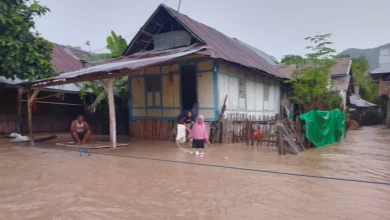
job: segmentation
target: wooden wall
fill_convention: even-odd
[[[198,74],[197,75],[198,99],[199,113],[204,116],[206,120],[215,120],[216,116],[217,104],[216,97],[217,99],[216,88],[217,86],[215,78],[216,78],[216,73],[213,71],[214,63],[212,60],[205,60],[207,61],[197,62],[197,70]]]
[[[262,75],[251,70],[223,62],[218,64],[218,76],[219,98],[219,108],[222,106],[225,95],[228,95],[227,104],[227,109],[226,113],[235,113],[259,116],[274,116],[279,113],[280,109],[281,96],[280,91],[280,81],[274,78]]]
[[[129,84],[130,98],[129,102],[130,130],[130,135],[135,137],[154,138],[165,139],[170,135],[177,116],[181,113],[182,109],[180,85],[181,67],[188,65],[195,65],[197,73],[197,91],[199,111],[208,121],[214,121],[218,115],[216,114],[218,103],[218,99],[216,79],[217,74],[214,70],[214,61],[210,59],[202,59],[190,60],[180,59],[179,61],[147,68],[134,76],[129,77]],[[160,83],[160,85],[150,85],[154,83]]]
[[[51,132],[68,131],[70,126],[71,121],[75,119],[78,114],[84,113],[84,109],[82,101],[77,93],[66,93],[63,97],[63,99],[59,97],[52,97],[42,100],[36,102],[36,108],[33,112],[33,132]],[[17,115],[17,89],[13,87],[3,88],[0,91],[0,133],[4,134],[5,133],[20,132],[25,133],[28,131],[27,114],[27,95],[23,94],[21,107],[22,119],[21,123],[19,123]],[[39,93],[38,98],[43,97],[59,93],[54,91],[44,91],[44,90]],[[20,131],[20,124],[22,129]]]
[[[214,60],[197,59],[199,60],[181,60],[175,63],[166,64],[158,66],[150,67],[145,69],[135,76],[129,77],[129,81],[131,102],[129,113],[131,120],[175,120],[182,110],[181,102],[180,79],[180,67],[186,65],[195,65],[197,72],[197,87],[199,111],[205,116],[206,120],[214,120],[216,117],[217,95],[215,95],[216,91],[216,74],[214,71]]]

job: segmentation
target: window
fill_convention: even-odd
[[[238,101],[239,106],[237,106],[241,109],[246,109],[246,80],[244,79],[239,79],[238,84],[238,91],[239,89],[238,93],[239,101],[238,99],[239,103]]]
[[[157,76],[152,77],[148,77],[145,79],[146,85],[146,92],[151,92],[160,91],[161,89],[161,77],[159,76]]]
[[[246,80],[244,79],[239,79],[239,98],[246,98]]]
[[[146,76],[145,81],[145,86],[146,96],[147,106],[150,107],[160,107],[161,105],[162,100],[161,99],[161,93],[162,87],[161,82],[162,84],[162,79],[160,75],[155,75],[157,76]]]

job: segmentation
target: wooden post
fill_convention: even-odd
[[[28,112],[28,122],[29,126],[30,142],[31,146],[35,146],[34,141],[33,127],[32,120],[32,110],[31,108],[33,103],[35,99],[39,93],[40,90],[38,89],[34,89],[33,93],[30,96],[30,90],[28,90],[28,100],[27,104]]]
[[[387,122],[386,126],[389,130],[390,128],[390,95],[388,95],[387,106],[387,113],[386,118]]]
[[[277,142],[279,155],[285,155],[284,141],[283,138],[283,131],[281,126],[282,126],[279,120],[277,122]]]
[[[22,101],[23,89],[22,87],[18,87],[17,90],[17,117],[19,129],[20,134],[21,133],[23,133],[22,128],[22,109],[21,111],[22,105]]]
[[[108,96],[109,112],[110,132],[110,136],[111,146],[114,151],[116,148],[116,115],[115,110],[114,91],[114,87],[116,79],[108,79],[103,81],[102,81]]]

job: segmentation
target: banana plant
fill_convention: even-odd
[[[96,95],[95,99],[91,105],[91,107],[95,108],[105,100],[107,101],[107,93],[104,88],[100,83],[96,82],[86,82],[83,86],[79,93],[82,100],[88,93],[92,93]],[[108,36],[106,40],[107,42],[107,47],[110,51],[110,58],[116,58],[122,56],[123,52],[127,49],[127,43],[125,39],[121,35],[117,35],[114,31],[111,31],[111,36]],[[127,99],[128,93],[128,77],[117,79],[115,84],[114,91],[115,95],[125,100]]]
[[[103,101],[108,101],[107,99],[108,95],[106,91],[102,85],[100,83],[96,82],[86,82],[80,92],[80,97],[83,99],[87,94],[91,92],[97,96],[91,105],[91,107],[95,108],[99,106]],[[114,94],[118,97],[124,100],[126,100],[128,95],[128,77],[124,77],[117,80],[116,79],[114,90]]]
[[[125,39],[120,35],[119,36],[113,31],[111,31],[111,36],[108,36],[106,40],[107,42],[107,46],[106,46],[111,52],[111,58],[116,58],[122,56],[123,53],[127,47],[127,43]]]

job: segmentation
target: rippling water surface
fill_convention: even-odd
[[[24,146],[13,146],[3,139],[0,143],[0,219],[10,220],[33,219],[92,219],[96,220],[125,219],[258,219],[390,219],[390,185],[382,185],[281,175],[170,162],[147,160],[96,154],[89,157],[80,157],[78,152],[56,150],[54,143],[46,143],[42,146],[51,148],[32,148]],[[118,149],[114,154],[207,164],[325,176],[355,179],[390,183],[390,132],[379,127],[367,127],[362,130],[349,132],[346,140],[339,144],[319,149],[311,149],[299,155],[278,156],[275,149],[264,147],[248,147],[244,145],[217,145],[207,151],[203,157],[195,156],[178,150],[174,143],[153,141],[131,141],[129,147]],[[111,150],[107,149],[94,152],[112,154]]]

